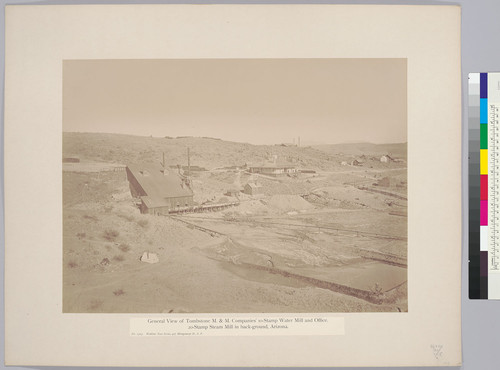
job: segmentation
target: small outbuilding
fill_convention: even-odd
[[[262,185],[255,183],[247,183],[244,188],[244,193],[249,195],[253,195],[262,194]]]

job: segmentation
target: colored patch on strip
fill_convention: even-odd
[[[487,175],[488,173],[488,150],[486,149],[481,149],[480,152],[480,175]]]
[[[488,96],[487,91],[488,93],[488,74],[486,73],[480,73],[480,98],[487,98]]]
[[[481,124],[480,127],[480,149],[488,149],[488,125],[486,124]]]
[[[480,203],[480,225],[484,226],[487,225],[488,225],[488,201],[484,200],[481,200]]]
[[[481,98],[480,101],[480,123],[483,124],[487,124],[488,122],[488,99]]]
[[[480,254],[480,276],[485,277],[489,276],[488,275],[488,252],[486,251],[481,251]]]
[[[487,200],[488,198],[488,175],[480,175],[480,200]]]
[[[480,251],[488,251],[488,226],[480,226]]]

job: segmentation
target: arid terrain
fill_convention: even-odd
[[[300,147],[292,145],[254,145],[209,138],[159,138],[109,134],[63,133],[63,237],[63,312],[193,313],[218,312],[407,312],[407,144],[347,144]],[[173,168],[184,168],[187,164],[187,148],[190,148],[191,184],[196,204],[238,204],[218,211],[155,216],[140,213],[137,199],[132,197],[124,168],[131,164],[160,162],[164,153],[166,164]],[[248,172],[248,164],[267,162],[274,159],[303,171],[294,174],[275,177]],[[261,194],[249,195],[240,191],[248,183],[260,183]],[[158,256],[158,263],[146,263],[140,260],[145,252]]]

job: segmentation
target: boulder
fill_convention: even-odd
[[[140,261],[152,264],[160,262],[159,261],[159,259],[156,253],[146,252],[148,251],[144,252],[140,259]]]

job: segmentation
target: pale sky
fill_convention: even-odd
[[[299,135],[303,144],[328,144],[350,142],[394,143],[407,141],[407,96],[406,59],[194,59],[190,60],[85,60],[63,61],[63,130],[71,132],[102,132],[161,137],[168,136],[205,136],[255,144],[272,144],[290,142]]]

